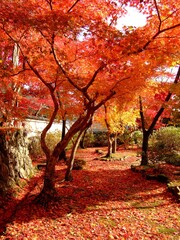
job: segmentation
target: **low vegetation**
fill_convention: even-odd
[[[160,128],[159,130],[155,131],[154,132],[150,140],[150,144],[149,159],[152,162],[164,162],[180,166],[180,128],[176,127],[170,127],[172,126],[168,127]]]

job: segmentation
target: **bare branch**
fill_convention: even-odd
[[[102,100],[94,107],[95,109],[96,110],[103,105],[117,93],[114,91],[110,91],[109,95],[108,95]]]
[[[52,0],[47,0],[45,1],[49,4],[51,11],[53,9],[52,4]]]
[[[53,55],[56,63],[59,67],[62,72],[66,78],[70,83],[70,84],[80,91],[82,92],[82,90],[78,85],[73,82],[71,78],[70,78],[65,70],[62,66],[57,56],[54,46],[54,44],[51,45],[52,53]]]

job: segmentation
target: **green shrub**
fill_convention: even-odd
[[[149,160],[153,162],[158,162],[160,161],[173,164],[176,165],[180,165],[180,128],[172,127],[164,127],[154,132],[150,139],[149,146]]]
[[[93,132],[93,139],[94,137],[93,142],[93,147],[97,147],[108,146],[108,139],[107,132],[99,131],[95,132]]]
[[[87,131],[84,138],[84,147],[93,147],[94,145],[95,139],[94,135],[92,131]]]
[[[135,145],[136,143],[138,147],[142,146],[142,141],[143,135],[142,131],[138,130],[136,132],[135,130],[132,134],[132,139]]]
[[[133,144],[133,141],[132,134],[131,130],[127,129],[126,129],[123,134],[118,135],[118,137],[117,141],[118,145],[124,144],[125,148],[128,148],[128,146]]]
[[[61,137],[61,132],[59,131],[55,131],[53,132],[48,132],[47,137],[46,135],[46,140],[47,146],[50,148],[51,152],[59,141],[60,141]]]
[[[29,151],[31,156],[35,157],[39,156],[43,156],[44,154],[41,148],[41,143],[40,136],[35,136],[30,138],[29,139],[29,147],[28,145]],[[61,132],[59,131],[54,131],[56,132],[51,132],[47,133],[46,140],[47,145],[50,149],[52,151],[57,143],[58,143],[61,137]]]
[[[82,170],[86,164],[86,161],[84,160],[79,159],[75,159],[73,167],[74,170]]]
[[[30,155],[30,156],[35,157],[39,157],[44,155],[44,154],[41,148],[40,137],[41,136],[34,136],[30,138],[29,137],[29,142],[28,147]]]

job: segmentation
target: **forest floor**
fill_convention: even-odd
[[[180,235],[180,212],[179,205],[175,198],[167,189],[166,184],[153,180],[147,180],[139,173],[131,172],[131,164],[138,163],[135,150],[118,150],[122,160],[102,161],[94,148],[78,150],[77,158],[86,160],[86,164],[83,170],[73,170],[73,182],[63,182],[66,166],[62,161],[57,164],[56,171],[56,188],[60,196],[59,200],[51,202],[46,209],[32,201],[36,195],[40,192],[43,181],[43,169],[38,171],[34,177],[27,181],[22,182],[20,187],[15,190],[13,197],[7,196],[5,203],[0,197],[0,202],[3,206],[0,210],[0,218],[1,232],[0,239],[5,240],[46,240],[50,239],[63,240],[109,240],[113,239],[128,240],[152,240],[167,239],[178,240]],[[167,165],[166,169],[171,173],[171,167]]]

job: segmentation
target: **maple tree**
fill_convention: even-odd
[[[169,91],[163,98],[162,104],[154,115],[149,124],[147,124],[143,108],[142,100],[141,96],[139,100],[140,106],[140,112],[142,127],[143,134],[142,151],[142,156],[141,165],[147,165],[148,163],[148,144],[150,135],[152,134],[155,127],[159,119],[164,111],[166,107],[166,105],[170,99],[173,93],[171,89]],[[175,76],[174,85],[175,85],[179,82],[180,76],[180,65]]]
[[[129,101],[131,98],[130,105],[127,103],[122,103],[124,102],[120,99],[112,99],[106,103],[104,105],[104,111],[103,113],[103,109],[99,109],[98,113],[96,113],[94,121],[97,123],[99,123],[102,127],[107,128],[108,138],[108,151],[106,157],[110,158],[112,157],[112,153],[115,153],[117,149],[117,139],[118,135],[123,135],[126,129],[130,129],[134,130],[135,129],[137,124],[136,120],[138,116],[138,110],[134,108],[134,106],[132,98],[134,96],[130,95],[132,96],[129,96]],[[127,96],[126,100],[127,102],[128,96],[127,95],[126,98]]]
[[[59,156],[73,136],[87,126],[92,118],[96,110],[116,94],[120,95],[124,93],[124,101],[126,101],[126,91],[133,92],[145,83],[145,79],[156,73],[157,67],[161,65],[168,66],[179,57],[177,51],[179,44],[179,40],[177,36],[179,35],[178,3],[176,1],[152,2],[155,4],[139,4],[139,1],[131,1],[131,5],[137,7],[141,10],[152,14],[144,28],[131,28],[125,27],[121,32],[115,27],[117,18],[121,17],[128,2],[126,1],[91,1],[90,5],[87,1],[68,1],[54,2],[50,0],[32,1],[10,1],[1,0],[1,29],[13,46],[15,44],[18,49],[21,60],[18,66],[13,70],[20,80],[23,74],[25,74],[26,80],[34,84],[39,80],[48,90],[48,94],[51,98],[53,103],[53,107],[48,124],[41,134],[41,142],[42,148],[46,155],[47,163],[44,180],[44,186],[39,198],[50,195],[55,192],[54,174],[55,170],[55,165]],[[59,102],[56,93],[58,87],[73,94],[78,98],[78,112],[79,116],[61,141],[57,144],[52,153],[48,148],[45,139],[47,133],[58,113],[59,109]],[[62,99],[69,102],[69,98]]]

